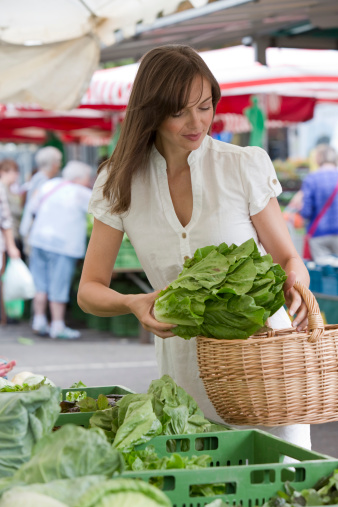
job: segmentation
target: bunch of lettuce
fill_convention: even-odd
[[[146,394],[128,394],[116,403],[115,407],[95,412],[90,421],[91,427],[98,427],[104,430],[108,439],[113,440],[113,448],[123,451],[131,450],[136,446],[147,442],[157,435],[191,434],[204,432],[210,426],[210,422],[204,418],[203,412],[199,408],[195,400],[182,388],[178,386],[170,376],[165,375],[160,379],[152,381]]]
[[[196,250],[194,256],[186,261],[178,278],[159,294],[154,304],[154,316],[159,321],[178,325],[174,330],[176,335],[186,339],[199,335],[220,339],[246,339],[264,326],[267,318],[275,313],[285,303],[283,285],[287,277],[280,265],[274,263],[270,254],[261,255],[254,240],[251,239],[239,246],[222,243],[219,247],[209,246]]]

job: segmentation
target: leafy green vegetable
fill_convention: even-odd
[[[269,501],[265,503],[263,507],[291,507],[310,506],[333,505],[338,504],[338,469],[336,469],[330,476],[321,478],[312,488],[302,490],[300,492],[295,490],[287,480],[284,485],[285,491],[278,491],[276,496],[272,497]]]
[[[32,493],[43,495],[51,499],[55,499],[68,507],[75,507],[80,499],[89,488],[95,485],[106,481],[107,477],[103,475],[91,475],[77,478],[57,480],[45,483],[39,483],[13,487],[3,495],[2,500],[0,500],[0,507],[7,506],[19,507],[24,506],[26,507],[26,499],[30,498]],[[39,506],[46,507],[53,504],[46,501],[42,504],[36,503],[35,507]],[[9,503],[9,500],[16,500],[18,503]],[[25,500],[21,502],[18,500],[22,498]]]
[[[118,416],[119,426],[114,439],[113,446],[117,449],[130,449],[136,445],[146,442],[155,436],[161,434],[162,430],[162,426],[153,410],[152,401],[152,396],[145,394],[130,394],[125,396],[117,403],[119,408]]]
[[[43,385],[37,389],[30,392],[5,392],[1,393],[0,417],[0,477],[7,477],[12,475],[19,467],[30,459],[34,444],[46,435],[50,433],[55,423],[60,411],[59,398],[60,389],[46,385]]]
[[[114,450],[106,438],[103,431],[98,428],[88,429],[78,426],[67,424],[56,431],[41,438],[35,446],[30,460],[22,466],[13,476],[13,481],[22,482],[26,484],[43,483],[58,479],[67,479],[91,475],[105,475],[109,477],[115,473],[123,471],[124,462],[120,453]]]
[[[108,408],[109,408],[109,403],[108,399],[105,395],[101,394],[98,397],[97,401],[93,398],[87,396],[87,397],[79,399],[76,403],[76,406],[80,408],[80,412],[94,412],[98,410],[104,410]]]
[[[268,317],[276,312],[285,302],[283,288],[286,277],[284,270],[278,264],[274,264],[270,254],[261,255],[254,240],[250,239],[239,246],[222,244],[217,247],[209,246],[197,250],[192,258],[186,261],[178,278],[159,294],[154,304],[154,313],[157,320],[179,325],[174,329],[176,334],[186,339],[199,335],[221,339],[246,339],[263,327]]]
[[[20,506],[31,507],[67,507],[67,504],[63,503],[44,494],[38,493],[34,491],[30,491],[20,490],[13,489],[5,493],[0,501],[0,507],[16,507]]]
[[[87,395],[85,391],[70,391],[66,393],[66,400],[70,402],[78,401],[87,397]],[[78,382],[76,382],[71,385],[70,388],[76,388],[87,387],[81,380]]]
[[[91,417],[90,422],[91,427],[98,427],[104,430],[108,438],[114,439],[113,446],[120,450],[129,450],[138,445],[147,442],[157,435],[192,434],[202,432],[211,425],[206,419],[193,398],[182,388],[177,385],[170,376],[165,375],[160,379],[152,381],[146,394],[128,394],[116,403],[115,407],[97,412]]]
[[[16,384],[7,381],[6,384],[1,383],[0,392],[22,392],[33,391],[39,389],[44,385],[51,385],[55,387],[50,380],[45,377],[41,376],[28,377],[25,382],[21,385],[22,384]]]
[[[130,479],[118,479],[107,481],[94,486],[87,491],[80,500],[76,507],[131,507],[171,507],[172,505],[168,497],[159,490],[146,482]]]
[[[162,425],[162,434],[167,435],[201,433],[211,424],[208,420],[204,418],[204,414],[199,408],[195,400],[181,387],[179,387],[169,375],[165,375],[160,379],[152,381],[147,392],[153,396],[153,405],[155,413]]]
[[[159,457],[156,452],[154,447],[150,445],[143,450],[134,450],[123,453],[127,471],[152,470],[179,469],[200,469],[209,466],[212,459],[211,456],[205,455],[193,456],[189,457],[174,453],[169,456]]]

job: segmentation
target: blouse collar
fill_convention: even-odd
[[[200,146],[195,150],[191,151],[191,152],[188,157],[188,162],[189,166],[190,166],[195,163],[196,160],[198,160],[204,151],[206,147],[207,143],[207,137],[209,136],[205,136]],[[156,147],[154,143],[153,144],[151,149],[150,156],[151,160],[157,165],[164,169],[166,169],[167,164],[165,159],[159,152]]]

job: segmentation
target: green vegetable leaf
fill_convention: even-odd
[[[154,314],[157,321],[176,324],[175,333],[185,339],[200,335],[221,339],[246,339],[264,326],[267,318],[281,308],[285,302],[283,291],[283,285],[286,279],[286,274],[278,264],[274,264],[270,254],[261,255],[254,240],[250,239],[239,246],[222,243],[219,247],[209,246],[196,250],[193,258],[186,261],[180,274],[167,288],[159,293],[154,306]]]

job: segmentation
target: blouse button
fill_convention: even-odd
[[[184,256],[184,259],[185,261],[189,259],[189,256]]]
[[[275,186],[277,183],[277,179],[273,179],[272,182]]]
[[[182,234],[182,238],[184,239],[188,236],[187,235],[184,231]]]

